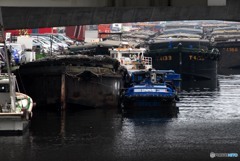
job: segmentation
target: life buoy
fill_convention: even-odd
[[[210,59],[215,60],[219,59],[220,54],[218,50],[219,49],[213,48],[211,51],[210,55]]]

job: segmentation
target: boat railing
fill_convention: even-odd
[[[145,66],[146,65],[152,65],[152,57],[144,57]]]

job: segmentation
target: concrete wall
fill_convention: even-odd
[[[16,7],[19,6],[24,7],[28,6],[33,7],[125,7],[134,6],[132,7],[139,6],[170,6],[168,5],[175,6],[207,6],[209,2],[209,4],[214,4],[215,2],[218,4],[223,4],[223,2],[221,1],[227,1],[225,0],[20,0],[22,1],[16,0],[0,0],[1,7],[2,6]]]
[[[101,7],[106,6],[109,0],[20,0],[22,1],[16,0],[0,0],[0,2],[1,6],[22,7]]]
[[[208,6],[226,6],[226,1],[228,0],[208,0]]]
[[[121,7],[52,7],[2,7],[4,25],[6,29],[31,28],[46,27],[61,26],[82,25],[93,24],[114,23],[133,22],[156,21],[185,20],[219,20],[240,21],[240,0],[228,0],[225,6],[213,6],[206,6],[209,1],[203,0],[193,1],[196,3],[191,2],[191,0],[172,0],[170,6],[161,6],[167,2],[163,0],[162,1],[152,0],[147,1],[143,0],[138,2],[139,1],[129,0],[130,1],[121,0],[116,3],[114,3],[117,1],[105,0],[106,3],[115,2],[111,5],[134,5],[133,2],[137,2],[138,5],[145,5],[149,1],[151,5],[157,3],[159,6]],[[190,5],[185,5],[181,5],[180,1],[187,2]],[[85,4],[89,3],[86,0]],[[225,0],[219,0],[223,2]]]
[[[207,6],[207,0],[196,0],[198,1],[192,0],[172,0],[171,5],[174,6]]]

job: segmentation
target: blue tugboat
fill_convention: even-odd
[[[125,89],[122,94],[122,103],[121,105],[123,109],[132,109],[136,108],[141,109],[145,107],[149,109],[154,108],[161,108],[168,107],[174,105],[178,100],[179,102],[178,93],[179,89],[180,91],[181,79],[180,74],[176,74],[173,70],[149,70],[147,71],[133,71],[129,72],[131,81],[130,79],[131,85],[130,83],[129,88]]]

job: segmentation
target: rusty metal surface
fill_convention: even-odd
[[[61,104],[65,106],[65,102],[70,103],[77,104],[85,106],[96,107],[115,106],[118,104],[119,90],[123,87],[122,78],[122,74],[114,69],[117,66],[111,65],[117,62],[109,58],[106,59],[102,58],[96,58],[90,59],[84,56],[84,61],[89,63],[84,63],[75,57],[71,57],[67,58],[63,58],[42,60],[37,62],[33,62],[20,67],[20,68],[17,74],[20,80],[20,87],[25,90],[27,94],[33,98],[38,104]],[[62,83],[62,75],[66,76],[64,87]]]
[[[97,77],[81,78],[79,79],[71,77],[67,76],[69,77],[66,77],[66,94],[67,92],[66,101],[69,103],[79,104],[84,106],[95,107],[115,107],[117,106],[119,102],[118,103],[119,92],[122,85],[121,80],[121,78],[117,77]]]

